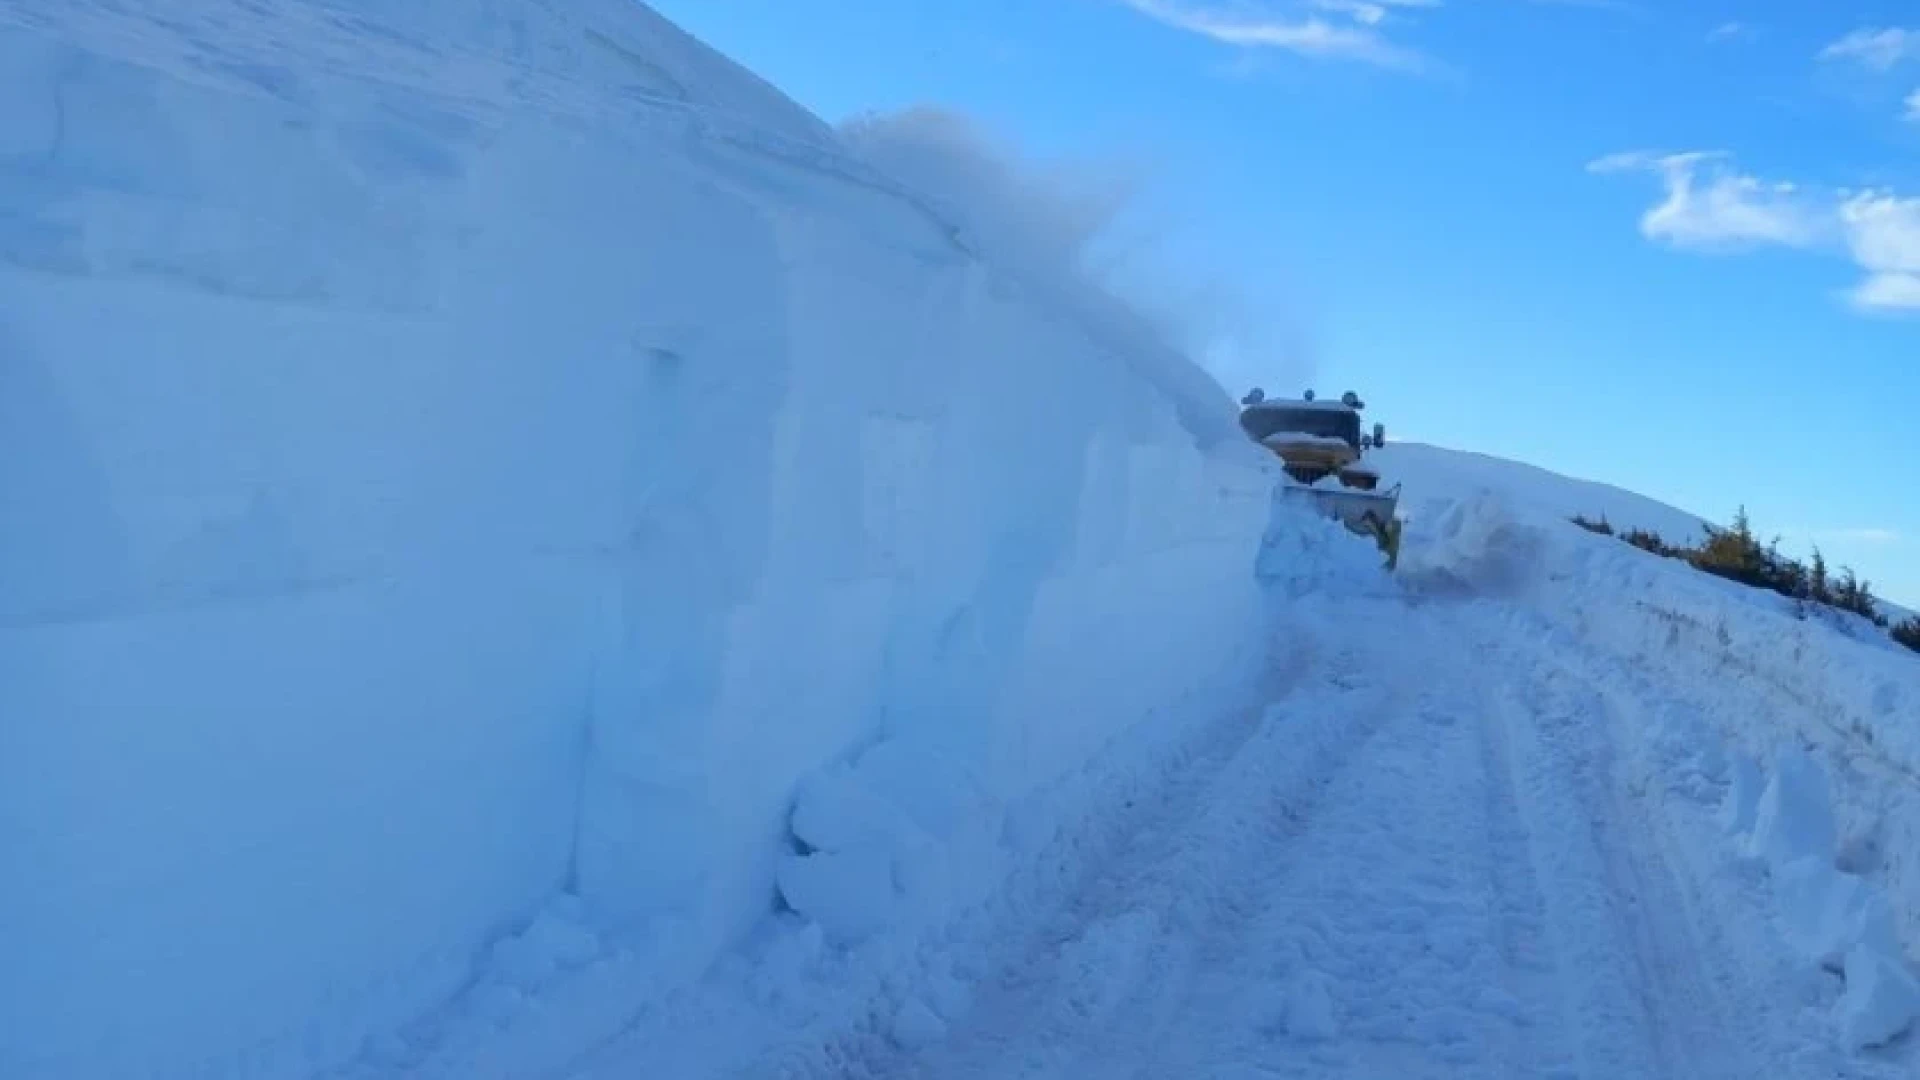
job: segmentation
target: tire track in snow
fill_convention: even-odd
[[[1530,1004],[1529,1026],[1552,1029],[1550,1034],[1528,1040],[1511,1036],[1501,1050],[1511,1076],[1547,1076],[1566,1071],[1566,1048],[1570,1045],[1556,1007],[1561,970],[1548,931],[1547,905],[1532,860],[1529,832],[1523,819],[1504,738],[1483,695],[1474,703],[1481,766],[1489,780],[1486,789],[1487,830],[1493,857],[1488,869],[1490,892],[1502,907],[1498,942],[1504,986],[1518,1001]],[[1542,1049],[1550,1038],[1553,1050]]]
[[[642,1036],[582,1075],[627,1076],[642,1064],[662,1075],[810,1078],[1216,1078],[1547,1077],[1561,1079],[1869,1075],[1823,1048],[1777,978],[1768,978],[1711,920],[1747,901],[1672,851],[1671,823],[1633,798],[1633,753],[1646,751],[1642,712],[1659,706],[1660,686],[1628,679],[1589,653],[1493,606],[1361,605],[1290,644],[1296,665],[1279,677],[1295,687],[1262,720],[1228,715],[1165,745],[1180,747],[1113,812],[1084,819],[1082,832],[1053,839],[984,911],[930,944],[919,968],[961,976],[968,985],[961,1009],[906,970],[831,1030],[816,1023],[778,1044],[735,1049],[724,1068]],[[1402,619],[1384,643],[1356,628]],[[927,1021],[916,1033],[899,1020],[916,1003]]]
[[[1906,1075],[1899,1067],[1850,1055],[1836,1041],[1826,1013],[1831,1001],[1816,988],[1824,979],[1778,936],[1767,891],[1735,866],[1711,790],[1702,790],[1700,754],[1710,752],[1712,738],[1703,724],[1692,733],[1670,731],[1673,716],[1750,715],[1751,704],[1702,698],[1695,687],[1671,685],[1628,660],[1557,635],[1550,646],[1532,646],[1530,660],[1561,701],[1594,718],[1592,738],[1604,739],[1606,770],[1590,770],[1597,821],[1613,822],[1627,831],[1605,845],[1615,889],[1635,898],[1642,917],[1631,926],[1653,1020],[1673,1075],[1866,1078]],[[1509,640],[1540,639],[1538,628]],[[1692,762],[1672,757],[1691,746]]]
[[[853,1005],[828,1003],[821,1013],[768,1039],[765,1018],[725,984],[697,989],[541,1075],[570,1080],[623,1077],[634,1074],[792,1080],[877,1080],[900,1075],[901,1049],[892,1041],[887,1014],[902,994],[926,993],[925,974],[944,970],[972,981],[976,972],[1013,971],[1051,913],[1068,909],[1100,875],[1148,838],[1172,836],[1172,826],[1191,817],[1266,727],[1260,715],[1239,707],[1199,722],[1172,718],[1176,736],[1139,732],[1125,738],[1116,760],[1090,763],[1100,807],[1068,811],[1081,830],[1058,835],[1027,856],[988,902],[942,929],[903,966],[887,967],[882,985]],[[1301,666],[1271,672],[1265,683],[1269,694],[1282,693],[1308,673]],[[1135,758],[1145,743],[1159,746],[1154,765],[1142,772]],[[829,998],[842,998],[851,988],[828,980],[812,989]]]
[[[1692,922],[1685,883],[1660,854],[1657,831],[1626,803],[1614,769],[1626,717],[1548,649],[1513,644],[1470,619],[1441,618],[1368,659],[1386,681],[1339,738],[1272,724],[1185,801],[1123,847],[1027,947],[999,985],[943,1044],[876,1060],[871,1075],[929,1078],[990,1075],[1035,1080],[1075,1077],[1346,1077],[1487,1075],[1565,1078],[1752,1077],[1810,1063],[1761,1031],[1778,1006],[1728,997],[1724,944]],[[1347,704],[1337,670],[1319,693],[1306,693],[1280,717],[1337,716]],[[1402,672],[1439,680],[1418,688]]]
[[[928,1078],[991,1076],[1031,1080],[1100,1077],[1567,1076],[1573,1057],[1548,993],[1561,976],[1545,945],[1545,897],[1533,877],[1520,807],[1497,752],[1500,731],[1469,680],[1436,690],[1413,685],[1400,671],[1462,670],[1464,654],[1417,634],[1346,655],[1322,685],[1285,704],[1209,783],[1120,848],[1049,923],[1031,935],[1003,976],[944,1043],[869,1060],[862,1074]],[[1377,673],[1379,686],[1357,676],[1361,666]]]
[[[1219,768],[1151,819],[1090,872],[1075,893],[1017,951],[1013,960],[945,1043],[920,1053],[891,1050],[869,1065],[870,1076],[934,1078],[992,1076],[1020,1080],[1090,1076],[1171,1075],[1138,1071],[1153,1055],[1157,1035],[1194,1019],[1182,1006],[1228,959],[1218,946],[1240,940],[1238,929],[1261,912],[1260,898],[1241,872],[1275,836],[1296,833],[1311,819],[1313,806],[1395,712],[1389,692],[1358,677],[1359,657],[1346,652],[1335,658],[1332,679],[1270,710]],[[1196,1045],[1189,1032],[1169,1033],[1185,1045]]]
[[[1542,991],[1557,979],[1553,956],[1543,949],[1543,902],[1532,878],[1517,809],[1494,759],[1486,713],[1467,684],[1440,677],[1440,685],[1421,689],[1348,777],[1312,831],[1280,854],[1267,888],[1276,900],[1263,936],[1277,952],[1275,968],[1322,974],[1333,1007],[1322,1030],[1292,1024],[1300,988],[1289,986],[1285,1030],[1255,1048],[1237,1075],[1275,1077],[1545,1076],[1567,1059],[1564,1039]],[[1388,665],[1426,676],[1471,668],[1435,634],[1401,635]]]
[[[1629,829],[1637,821],[1614,793],[1615,719],[1601,698],[1568,684],[1575,681],[1544,649],[1527,656],[1490,643],[1483,648],[1508,670],[1534,672],[1530,681],[1494,688],[1490,701],[1504,736],[1504,750],[1528,828],[1533,862],[1541,879],[1552,935],[1564,969],[1562,1007],[1579,1053],[1577,1076],[1600,1078],[1669,1077],[1750,1077],[1770,1074],[1753,1053],[1754,1041],[1704,973],[1715,965],[1688,917],[1672,872],[1654,852],[1648,829]]]

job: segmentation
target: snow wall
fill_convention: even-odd
[[[1266,512],[1264,465],[1208,427],[1216,404],[1045,300],[1051,293],[973,253],[949,220],[841,154],[817,122],[637,6],[420,5],[378,28],[355,3],[211,6],[167,21],[31,0],[0,18],[0,656],[0,1075],[302,1076],[456,992],[483,948],[561,890],[576,890],[605,925],[640,927],[663,915],[716,951],[769,909],[795,781],[884,735],[926,730],[1009,798],[1072,766],[1126,724],[1252,676],[1258,612],[1251,567]]]

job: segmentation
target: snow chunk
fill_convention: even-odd
[[[782,1008],[806,996],[808,982],[817,970],[827,944],[824,928],[816,921],[801,921],[788,932],[775,934],[761,962],[748,978],[749,991],[757,1003],[770,1008]]]
[[[577,904],[557,902],[543,909],[524,930],[497,943],[489,954],[491,971],[508,986],[528,991],[536,990],[560,974],[583,966],[601,954],[602,944],[595,932],[579,921]]]
[[[1837,870],[1831,863],[1813,856],[1796,860],[1774,871],[1774,893],[1789,939],[1810,958],[1828,969],[1839,970],[1851,950],[1862,945],[1893,956],[1900,952],[1891,908],[1884,894],[1860,876]]]
[[[998,811],[982,785],[958,753],[947,752],[926,739],[896,738],[882,742],[863,753],[858,760],[858,773],[863,784],[905,815],[907,819],[933,837],[947,840],[958,834],[967,823],[997,816]]]
[[[1309,508],[1305,502],[1289,497],[1285,484],[1277,484],[1272,492],[1268,522],[1255,563],[1255,576],[1266,589],[1294,597],[1333,588],[1365,588],[1366,584],[1383,580],[1381,553],[1371,540],[1354,534],[1338,522]]]
[[[1513,508],[1493,493],[1485,492],[1449,504],[1432,520],[1409,519],[1402,541],[1401,576],[1411,584],[1444,590],[1495,591],[1515,589],[1529,581],[1541,562],[1542,532],[1516,518]]]
[[[784,860],[777,879],[783,897],[796,912],[819,922],[833,941],[846,946],[870,937],[904,918],[925,922],[961,900],[960,884],[976,890],[989,884],[1004,812],[959,756],[920,738],[890,738],[868,749],[855,761],[825,767],[802,780],[790,819],[792,834],[807,850]]]
[[[1847,953],[1845,961],[1846,990],[1835,1009],[1835,1017],[1843,1043],[1851,1053],[1884,1044],[1905,1031],[1920,1014],[1920,987],[1895,954],[1884,953],[1866,945],[1856,945]]]
[[[1816,858],[1830,866],[1836,857],[1837,837],[1827,777],[1819,764],[1807,751],[1791,749],[1780,752],[1775,770],[1756,806],[1753,832],[1745,846],[1748,856],[1763,859],[1776,870],[1800,858]]]
[[[864,940],[885,927],[894,913],[897,899],[891,857],[883,848],[861,847],[845,852],[821,852],[783,858],[776,877],[782,898],[797,912],[819,924],[826,936],[837,944],[848,945]]]
[[[867,844],[892,845],[900,832],[894,808],[855,779],[851,766],[841,765],[813,773],[801,782],[791,819],[791,828],[794,835],[811,849],[826,851],[840,851]]]

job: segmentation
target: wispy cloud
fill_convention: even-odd
[[[1527,2],[1542,6],[1576,7],[1625,13],[1631,12],[1636,13],[1641,10],[1638,6],[1625,0],[1527,0]]]
[[[1707,33],[1707,40],[1711,43],[1725,43],[1750,40],[1757,36],[1757,31],[1751,25],[1738,21],[1730,21],[1719,24]]]
[[[1392,8],[1434,8],[1440,6],[1440,0],[1307,0],[1307,6],[1316,10],[1344,15],[1367,26],[1377,26],[1386,21]]]
[[[1849,299],[1863,311],[1897,312],[1920,312],[1920,276],[1909,274],[1875,274],[1849,292]]]
[[[1587,166],[1594,173],[1647,172],[1659,177],[1665,194],[1640,220],[1640,232],[1649,239],[1682,250],[1722,254],[1771,247],[1845,255],[1866,275],[1847,295],[1853,306],[1863,312],[1920,314],[1920,199],[1883,191],[1808,190],[1791,183],[1766,181],[1733,168],[1727,154],[1714,152],[1667,154],[1634,152],[1607,156]]]
[[[1196,3],[1191,0],[1121,0],[1128,8],[1171,27],[1234,46],[1251,49],[1275,49],[1313,57],[1357,61],[1397,70],[1420,71],[1432,66],[1419,52],[1390,41],[1381,28],[1395,8],[1436,8],[1440,0],[1296,0],[1292,2],[1249,4]]]
[[[1875,71],[1888,71],[1908,60],[1920,58],[1920,30],[1893,27],[1857,29],[1824,47],[1818,55],[1821,60],[1851,62]]]
[[[1458,73],[1446,64],[1398,40],[1398,28],[1412,23],[1415,12],[1442,8],[1450,0],[1113,0],[1127,8],[1170,27],[1246,50],[1273,50],[1322,59],[1354,61],[1395,70],[1448,77]],[[1539,6],[1585,8],[1641,15],[1643,9],[1629,0],[1513,0]]]
[[[1590,163],[1589,170],[1598,174],[1637,171],[1654,173],[1661,178],[1666,196],[1642,216],[1639,227],[1645,237],[1685,249],[1708,252],[1735,252],[1764,246],[1817,247],[1829,229],[1830,213],[1791,184],[1766,182],[1728,168],[1726,154],[1711,152],[1664,154],[1636,152],[1609,156]]]
[[[1904,101],[1904,117],[1907,121],[1920,123],[1920,89],[1915,89]]]

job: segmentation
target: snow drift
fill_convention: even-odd
[[[344,1057],[465,985],[485,949],[522,984],[595,948],[596,935],[670,927],[687,957],[709,955],[773,906],[800,780],[889,740],[955,764],[986,799],[1011,799],[1074,764],[1135,719],[1250,678],[1259,644],[1253,565],[1271,469],[1233,438],[1225,396],[1060,267],[969,247],[992,204],[929,196],[838,144],[820,122],[637,5],[299,3],[202,5],[167,18],[31,0],[0,17],[0,461],[0,862],[23,887],[0,888],[0,1071],[10,1075],[299,1075]],[[843,893],[876,874],[852,863],[814,883]]]

